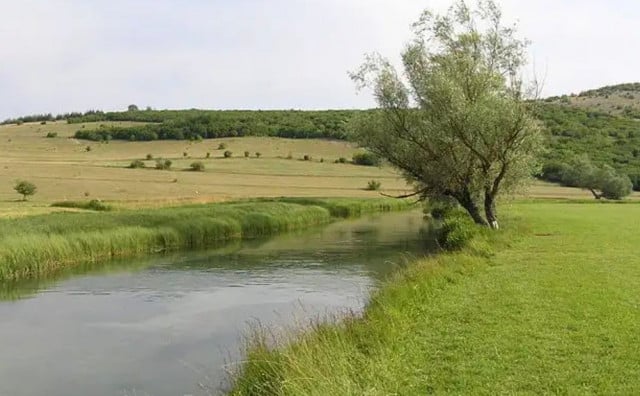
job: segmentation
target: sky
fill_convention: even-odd
[[[375,106],[370,93],[357,91],[346,73],[361,65],[365,53],[376,51],[394,61],[411,37],[410,25],[426,7],[440,12],[451,4],[451,0],[19,0],[0,0],[0,119],[35,113],[57,113],[92,109],[119,110],[131,104],[156,108],[257,109],[299,109],[366,108]],[[640,28],[640,2],[633,0],[499,0],[507,22],[519,22],[521,36],[531,39],[529,72],[545,78],[543,96],[570,93],[617,83],[640,81]]]

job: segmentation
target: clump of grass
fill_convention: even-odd
[[[145,168],[146,166],[144,162],[144,161],[138,159],[133,161],[132,161],[128,167],[134,169],[141,168]]]
[[[196,171],[201,172],[205,170],[205,166],[203,162],[199,161],[196,161],[190,164],[190,170],[192,171]]]
[[[48,138],[56,138],[58,135],[58,133],[56,132],[48,132],[46,136]]]
[[[113,207],[99,200],[94,199],[89,201],[62,201],[51,204],[52,207],[73,208],[84,209],[88,210],[101,211],[109,211],[113,210]]]
[[[381,184],[379,181],[375,180],[370,180],[367,184],[366,188],[365,189],[369,191],[376,191],[380,189],[381,188]]]
[[[159,159],[161,158],[157,159],[156,160],[155,168],[159,170],[170,170],[172,165],[172,161],[168,159]]]

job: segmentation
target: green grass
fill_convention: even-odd
[[[373,297],[362,317],[351,315],[334,324],[313,323],[311,330],[297,335],[291,344],[282,336],[276,342],[264,331],[256,331],[248,345],[248,359],[235,379],[235,394],[305,395],[524,394],[636,394],[640,392],[640,380],[637,374],[640,362],[640,258],[635,251],[640,240],[635,219],[640,216],[640,206],[535,202],[514,204],[508,212],[506,229],[492,235],[482,234],[466,251],[441,255],[420,261],[382,287]]]
[[[197,205],[169,208],[91,213],[57,213],[13,219],[0,219],[0,281],[24,279],[47,275],[89,262],[98,262],[118,257],[124,257],[178,249],[204,247],[235,239],[249,239],[326,223],[337,217],[355,216],[368,211],[383,211],[406,208],[410,205],[405,201],[385,199],[364,200],[348,199],[320,199],[296,202],[283,199]]]

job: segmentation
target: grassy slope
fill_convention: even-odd
[[[339,325],[316,325],[315,331],[302,336],[290,347],[269,353],[259,342],[255,344],[236,389],[236,394],[267,394],[308,395],[347,394],[358,395],[450,393],[455,394],[545,393],[578,394],[637,394],[640,390],[637,372],[640,366],[640,258],[634,252],[640,240],[635,221],[640,215],[640,206],[554,203],[523,203],[514,205],[510,212],[510,221],[528,225],[528,230],[506,230],[512,242],[489,259],[469,253],[445,255],[419,262],[400,278],[387,285],[373,299],[363,319],[350,319]]]
[[[114,142],[107,144],[84,142],[69,138],[81,125],[50,122],[46,125],[30,124],[0,126],[0,216],[27,213],[39,213],[58,209],[47,208],[52,202],[66,200],[98,199],[119,202],[120,206],[135,207],[143,205],[159,206],[187,201],[206,202],[252,197],[297,196],[378,197],[378,193],[363,190],[370,179],[381,180],[383,190],[391,194],[406,192],[406,183],[389,168],[367,167],[332,163],[339,157],[350,159],[358,149],[344,141],[304,140],[254,137],[204,140],[200,143],[184,141]],[[145,158],[148,153],[156,157],[171,158],[174,162],[172,171],[158,171],[154,169],[126,169],[132,160]],[[13,190],[14,180],[25,178],[38,185],[39,192],[27,202],[16,202],[21,197]],[[195,159],[205,162],[205,172],[184,172]],[[216,149],[223,141],[234,154],[234,159],[221,159],[224,151]],[[58,132],[58,138],[44,138],[48,131]],[[312,155],[313,161],[299,161],[305,154]],[[250,151],[252,158],[244,158],[244,150]],[[255,158],[255,151],[263,153],[260,159]],[[92,146],[91,152],[86,152],[86,146]],[[188,152],[188,158],[183,158],[183,152]],[[208,151],[212,158],[204,159]],[[290,152],[293,160],[286,159]],[[155,161],[147,161],[150,167]]]
[[[249,239],[326,223],[337,217],[356,216],[366,212],[385,211],[409,207],[408,202],[390,199],[362,200],[353,199],[316,199],[291,201],[267,201],[195,205],[169,208],[92,213],[58,213],[14,219],[0,220],[0,281],[38,277],[90,262],[100,262],[116,257],[125,257],[175,249],[204,247],[235,239]]]

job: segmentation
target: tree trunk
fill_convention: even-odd
[[[454,195],[454,197],[463,208],[465,209],[476,224],[484,226],[488,226],[489,225],[485,219],[483,218],[479,208],[475,201],[473,200],[471,195],[469,191],[466,189],[458,194]]]
[[[495,197],[488,189],[485,193],[485,197],[484,204],[485,214],[487,221],[489,225],[492,229],[499,229],[499,226],[495,202]]]
[[[592,194],[594,195],[595,199],[600,200],[602,198],[602,194],[598,194],[594,189],[589,189]]]

